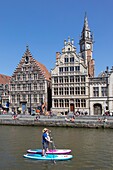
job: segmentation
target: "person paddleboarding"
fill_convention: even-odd
[[[46,152],[48,151],[49,143],[52,143],[52,141],[51,141],[49,136],[48,133],[49,135],[49,130],[46,128],[45,127],[42,131],[42,156],[45,156]]]

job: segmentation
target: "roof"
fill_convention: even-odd
[[[40,68],[42,73],[46,79],[46,80],[50,80],[51,76],[47,69],[44,65],[39,62],[35,60],[38,67],[39,65]]]
[[[37,66],[40,68],[41,72],[45,78],[45,79],[50,81],[51,76],[50,73],[44,65],[36,60],[36,59],[33,58],[27,45],[26,51],[24,55],[25,56],[26,55],[31,56],[34,60]]]
[[[100,77],[107,77],[107,73],[104,71],[102,72],[97,76]]]
[[[6,75],[0,74],[0,84],[9,84],[9,81],[11,77]]]
[[[39,62],[35,59],[34,58],[30,52],[29,48],[28,47],[27,45],[26,50],[18,66],[18,68],[20,64],[20,67],[23,63],[24,61],[25,63],[25,57],[27,56],[31,58],[31,61],[30,62],[32,66],[32,63],[36,63],[35,64],[39,69],[41,73],[44,77],[46,80],[50,81],[51,80],[51,76],[50,73],[44,65]],[[13,74],[14,75],[16,71],[16,69]]]

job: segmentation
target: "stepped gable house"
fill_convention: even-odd
[[[50,97],[51,99],[51,78],[50,74],[45,66],[34,59],[31,54],[27,46],[26,51],[27,52],[25,52],[20,62],[14,72],[10,80],[10,106],[13,111],[14,108],[17,112],[20,109],[24,113],[30,113],[30,115],[32,111],[37,109],[38,106],[42,106],[43,104],[44,111],[50,110],[51,106]]]

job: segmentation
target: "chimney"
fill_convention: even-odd
[[[57,62],[60,57],[60,52],[56,52],[56,60]]]
[[[109,67],[107,65],[106,69],[106,73],[108,73]]]

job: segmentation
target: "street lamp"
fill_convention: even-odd
[[[31,80],[30,82],[30,116],[31,114]],[[31,74],[30,73],[30,75],[31,75]]]
[[[30,66],[29,71],[29,84],[30,88],[29,86],[30,94],[30,102],[29,100],[30,108],[30,112],[29,110],[31,116],[32,111],[31,106],[32,108],[31,103],[31,84],[32,86],[31,79],[31,74],[32,68]]]
[[[107,75],[106,80],[107,94],[107,99],[106,104],[107,102],[107,108],[106,108],[109,112],[109,81],[110,71],[109,73],[108,68],[107,66],[106,71]]]
[[[2,98],[0,94],[0,109],[2,106]]]

